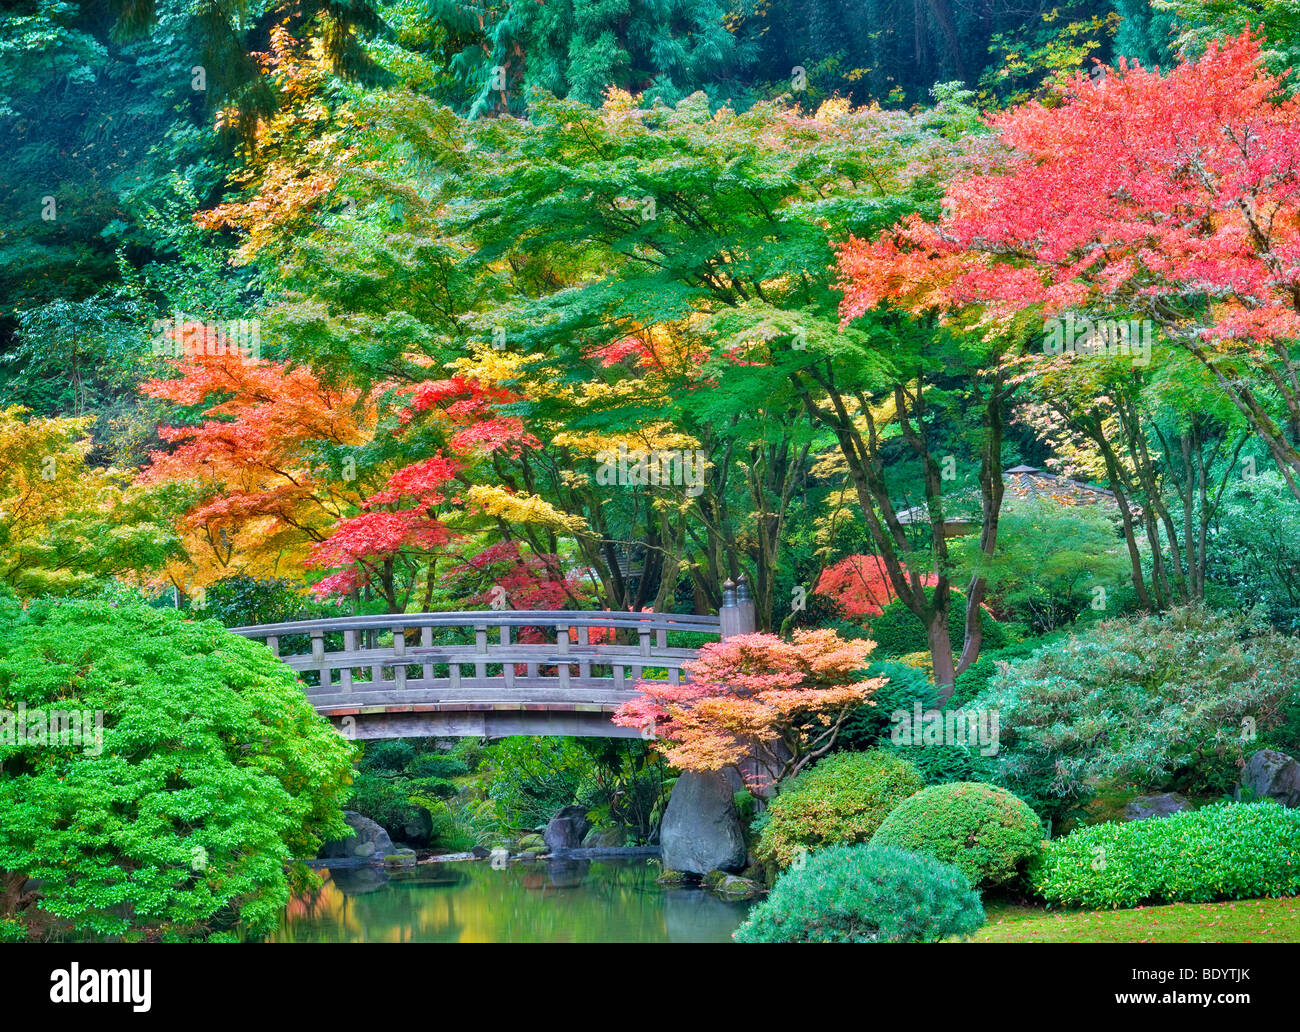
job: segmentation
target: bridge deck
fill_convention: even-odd
[[[609,717],[618,706],[636,697],[635,682],[648,677],[680,683],[682,667],[697,655],[697,648],[668,644],[668,636],[689,633],[709,640],[721,637],[725,623],[753,630],[751,602],[748,622],[714,616],[596,611],[479,611],[348,617],[233,628],[235,633],[263,642],[304,680],[309,701],[351,737],[477,736],[496,737],[512,734],[594,735],[605,737],[639,737],[639,730],[614,726]],[[298,638],[309,650],[284,655],[281,647]],[[518,640],[526,628],[530,637],[554,640]]]

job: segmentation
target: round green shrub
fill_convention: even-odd
[[[845,845],[868,841],[891,810],[909,796],[923,787],[923,780],[914,765],[891,752],[879,750],[862,753],[833,753],[786,783],[760,819],[761,831],[754,855],[771,870],[785,868],[806,851],[832,845]]]
[[[1039,818],[1027,804],[1006,790],[982,783],[960,782],[931,786],[909,797],[887,816],[871,840],[872,845],[899,847],[955,864],[968,876],[973,886],[995,886],[1012,880],[1041,849],[1043,834]]]
[[[898,849],[861,845],[821,850],[782,875],[767,898],[757,905],[733,937],[740,942],[933,942],[955,935],[970,935],[984,923],[985,916],[979,896],[971,887],[965,875],[954,866]]]
[[[94,725],[93,740],[68,736],[42,742],[12,732],[0,735],[0,867],[21,885],[28,877],[43,882],[37,899],[0,901],[0,928],[10,935],[47,927],[51,914],[66,923],[74,938],[233,939],[262,936],[275,928],[293,892],[313,883],[293,858],[314,855],[322,841],[347,835],[341,812],[354,749],[314,711],[294,674],[261,645],[225,631],[216,621],[187,621],[174,611],[115,602],[35,600],[25,613],[0,604],[0,711],[26,707],[29,734],[40,714],[76,716],[83,733]]]
[[[1270,801],[1250,804],[1221,803],[1163,818],[1101,824],[1083,828],[1048,843],[1031,873],[1034,889],[1050,903],[1097,908],[1128,908],[1149,902],[1178,903],[1293,895],[1300,892],[1300,812]]]

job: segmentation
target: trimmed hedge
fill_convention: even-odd
[[[985,916],[980,898],[957,867],[896,849],[861,845],[822,850],[811,855],[807,861],[783,874],[767,898],[758,904],[734,936],[738,942],[933,942],[955,935],[970,935],[985,923]]]
[[[1026,803],[1006,790],[982,783],[960,782],[931,786],[908,798],[886,817],[870,842],[875,846],[892,846],[930,856],[959,867],[975,886],[993,886],[1012,881],[1040,851],[1044,833],[1038,817]]]
[[[1300,812],[1270,801],[1250,804],[1222,803],[1166,817],[1124,823],[1114,822],[1083,828],[1048,843],[1032,874],[1034,889],[1050,903],[1095,908],[1129,908],[1148,902],[1189,903],[1300,894]]]
[[[830,754],[786,784],[760,818],[761,835],[754,851],[757,858],[770,870],[788,867],[802,852],[827,846],[846,845],[868,841],[892,809],[923,786],[921,775],[913,764],[889,751]]]

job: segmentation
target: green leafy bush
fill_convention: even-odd
[[[411,801],[416,789],[408,778],[390,776],[362,767],[354,773],[352,793],[348,806],[374,821],[399,838],[403,838],[402,829],[407,823],[416,821],[419,817],[420,804]]]
[[[877,750],[863,753],[838,753],[827,756],[788,782],[759,819],[760,836],[754,855],[771,870],[788,867],[802,852],[827,846],[867,842],[891,810],[924,785],[914,765],[892,753]]]
[[[1104,780],[1124,780],[1145,792],[1176,788],[1194,794],[1227,792],[1235,782],[1246,751],[1256,747],[1250,729],[1262,736],[1283,722],[1285,707],[1300,680],[1300,641],[1281,635],[1248,616],[1214,613],[1195,606],[1160,615],[1105,621],[997,674],[977,705],[999,711],[1000,723],[999,782],[1033,803],[1040,813],[1058,820],[1073,813]]]
[[[1011,643],[997,649],[983,648],[975,662],[956,677],[954,693],[947,704],[952,707],[960,707],[974,700],[989,688],[991,681],[1008,667],[1019,661],[1026,660],[1042,650],[1055,647],[1059,643],[1069,639],[1069,631],[1058,631],[1048,635]]]
[[[979,896],[971,887],[965,875],[954,866],[897,849],[860,845],[821,850],[782,875],[767,898],[758,904],[734,935],[738,942],[933,942],[955,935],[970,935],[984,923],[985,916]]]
[[[0,735],[0,868],[7,883],[41,879],[40,895],[33,903],[7,894],[0,901],[0,925],[40,929],[52,915],[68,922],[77,936],[155,934],[167,939],[257,936],[274,929],[293,889],[311,884],[312,876],[292,858],[314,855],[322,840],[348,834],[340,813],[353,749],[314,711],[293,674],[261,645],[230,634],[215,621],[187,622],[173,611],[99,601],[35,601],[25,613],[0,610],[0,709],[26,708],[29,728],[37,712],[102,713],[102,740],[39,742]]]
[[[1010,496],[1000,513],[995,553],[991,560],[981,555],[978,534],[957,539],[952,546],[952,559],[964,570],[978,569],[987,579],[988,598],[995,603],[998,612],[1043,634],[1056,630],[1088,611],[1097,586],[1115,594],[1130,577],[1128,559],[1117,536],[1112,514],[1101,506],[1065,506],[1053,498]]]
[[[924,785],[916,768],[899,756],[876,749],[870,753],[832,753],[787,782],[758,821],[759,838],[753,854],[771,871],[790,866],[802,853],[825,846],[844,846],[869,840],[891,810]]]
[[[837,748],[849,751],[860,751],[888,744],[894,724],[890,715],[897,710],[912,714],[915,703],[920,702],[923,711],[939,706],[937,690],[925,672],[905,664],[888,661],[870,664],[863,676],[869,678],[886,677],[889,681],[872,695],[874,705],[859,707],[846,719],[837,740]],[[860,638],[863,633],[860,629],[856,633]]]
[[[1044,834],[1038,817],[1024,801],[1000,788],[981,783],[961,782],[932,786],[907,798],[886,817],[870,842],[875,846],[894,846],[955,864],[969,877],[972,885],[996,886],[1011,881],[1039,851]]]
[[[378,770],[395,772],[404,770],[415,758],[416,754],[413,744],[403,739],[382,740],[366,744],[363,763],[366,767]]]
[[[997,770],[995,757],[982,755],[978,746],[972,748],[961,744],[946,745],[890,744],[882,747],[916,766],[926,786],[956,782],[977,782],[994,783]]]
[[[1199,902],[1300,894],[1300,812],[1270,801],[1250,804],[1222,803],[1161,818],[1122,823],[1114,822],[1085,827],[1048,843],[1032,874],[1034,887],[1049,903],[1096,908],[1129,908],[1145,903]]]
[[[896,600],[885,607],[879,615],[868,619],[868,636],[878,643],[874,655],[884,658],[902,656],[920,652],[928,652],[929,646],[925,629],[921,622],[901,601]],[[1014,628],[996,620],[987,613],[982,613],[983,647],[994,650],[1004,647],[1013,640]],[[966,599],[962,592],[953,590],[951,594],[951,606],[948,623],[952,640],[959,644],[964,639]]]
[[[469,767],[464,760],[452,754],[435,752],[422,754],[409,763],[406,769],[413,777],[448,779],[464,776],[469,773]]]

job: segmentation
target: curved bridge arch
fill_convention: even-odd
[[[754,629],[753,606],[741,581],[740,594],[729,588],[719,616],[598,611],[479,611],[347,617],[231,628],[233,632],[264,643],[305,681],[308,700],[348,738],[369,739],[404,737],[499,737],[517,734],[616,737],[641,737],[640,731],[611,724],[613,710],[636,696],[635,684],[649,670],[665,671],[670,683],[679,683],[683,665],[694,658],[703,642]]]

